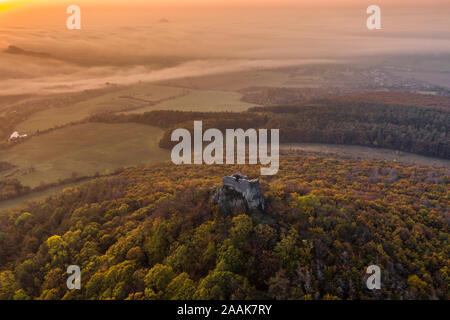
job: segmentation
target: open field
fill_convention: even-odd
[[[26,100],[30,98],[31,95],[28,95],[25,94],[21,95],[6,95],[0,96],[0,115],[1,115],[4,109],[11,106],[15,104]]]
[[[162,82],[166,85],[184,87],[192,89],[214,90],[237,91],[249,87],[258,86],[279,87],[290,86],[286,83],[290,80],[293,80],[288,71],[284,70],[275,69],[273,70],[254,70],[230,73],[210,75],[199,77],[192,77]]]
[[[273,69],[251,70],[237,72],[185,78],[154,83],[143,82],[125,86],[120,86],[108,93],[93,97],[88,97],[81,102],[64,104],[58,107],[51,107],[32,114],[25,120],[15,126],[15,130],[23,133],[32,134],[39,130],[43,130],[82,120],[95,113],[110,112],[141,113],[153,110],[211,111],[244,111],[254,105],[241,101],[243,89],[254,88],[283,88],[314,89],[332,87],[337,87],[341,90],[354,87],[360,88],[356,92],[364,91],[368,88],[390,88],[405,85],[417,91],[428,88],[418,84],[414,81],[398,79],[391,79],[385,71],[380,69],[368,69],[364,66],[328,65],[297,66]],[[389,69],[390,74],[395,73],[397,69]]]
[[[92,179],[88,178],[81,181],[59,185],[54,187],[47,188],[43,190],[39,191],[35,191],[31,193],[8,200],[0,201],[0,213],[11,208],[14,208],[26,205],[29,202],[37,201],[41,200],[44,201],[49,197],[57,194],[64,190],[81,184]]]
[[[420,155],[393,150],[380,148],[373,148],[361,146],[349,145],[318,144],[316,143],[298,143],[292,144],[284,143],[280,145],[280,150],[286,152],[292,151],[296,152],[315,153],[324,154],[328,156],[332,156],[367,159],[382,159],[384,160],[424,166],[443,167],[450,168],[450,160],[422,156]]]
[[[95,113],[106,112],[115,112],[133,109],[157,103],[162,100],[180,96],[187,93],[187,89],[174,88],[146,83],[138,83],[134,85],[125,87],[118,87],[116,91],[80,102],[62,107],[45,109],[45,110],[32,114],[28,119],[20,123],[16,128],[17,131],[25,133],[32,134],[39,130],[43,130],[82,120]]]
[[[256,87],[314,89],[320,88],[324,89],[338,88],[344,92],[383,90],[388,90],[404,88],[411,92],[428,91],[439,91],[436,86],[430,83],[428,78],[413,77],[409,74],[396,74],[396,72],[409,69],[379,65],[358,60],[351,63],[314,63],[307,65],[301,65],[268,69],[250,70],[194,77],[187,77],[179,79],[161,81],[163,85],[200,90],[214,90],[235,91],[239,92],[245,89]],[[440,71],[438,84],[442,84],[448,81],[448,71]],[[437,71],[432,74],[438,75]]]
[[[238,112],[245,111],[249,108],[256,105],[241,101],[242,95],[241,93],[226,91],[200,90],[191,90],[188,94],[180,97],[163,101],[155,105],[145,107],[129,111],[123,113],[142,113],[154,110],[168,110],[191,111],[205,112],[218,111],[216,112],[227,111]]]
[[[109,124],[89,123],[67,127],[34,137],[0,154],[0,160],[16,165],[18,167],[3,173],[0,178],[9,177],[18,179],[22,184],[32,187],[38,186],[41,182],[48,183],[71,177],[74,172],[79,176],[93,175],[97,172],[101,174],[118,167],[169,160],[169,151],[158,148],[158,143],[164,131],[151,126],[135,124]]]

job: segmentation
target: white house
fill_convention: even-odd
[[[27,134],[18,134],[20,133],[16,131],[12,133],[9,139],[9,141],[15,141],[19,139],[27,137]]]

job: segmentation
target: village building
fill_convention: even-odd
[[[20,133],[16,131],[12,133],[9,139],[9,141],[13,142],[27,137],[27,134],[20,134]]]

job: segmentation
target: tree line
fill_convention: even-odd
[[[126,122],[134,122],[157,126],[167,130],[160,142],[160,146],[164,148],[171,148],[173,144],[170,139],[172,131],[177,128],[185,128],[193,131],[193,120],[203,120],[203,129],[216,128],[223,130],[227,128],[255,128],[280,129],[280,143],[313,143],[344,144],[386,148],[424,155],[450,159],[450,141],[449,132],[450,114],[449,110],[364,102],[344,102],[323,99],[317,100],[315,104],[294,104],[252,108],[247,112],[236,113],[230,112],[194,112],[172,111],[155,111],[147,112],[141,115],[99,114],[92,116],[88,121],[113,123]]]

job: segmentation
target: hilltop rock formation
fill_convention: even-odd
[[[234,174],[233,176],[225,176],[222,181],[223,182],[223,186],[217,188],[213,198],[214,204],[219,205],[223,214],[229,214],[236,210],[251,211],[264,211],[264,198],[260,189],[259,179],[251,180],[246,176],[238,174]]]

